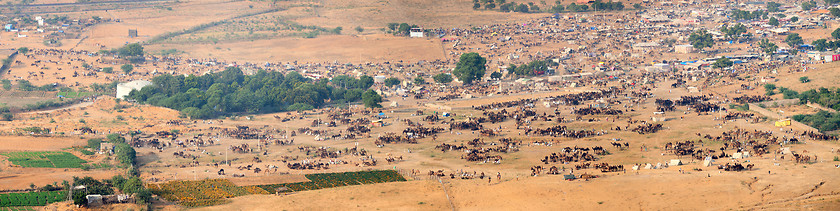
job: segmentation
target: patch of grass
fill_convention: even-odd
[[[23,167],[58,168],[81,168],[83,163],[88,162],[81,159],[72,154],[65,152],[48,152],[13,152],[3,153],[4,156],[9,157],[9,161],[16,165],[19,165]]]

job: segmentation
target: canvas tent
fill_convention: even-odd
[[[712,165],[713,161],[714,160],[710,157],[706,157],[703,162],[703,166],[706,167],[708,167]]]
[[[670,159],[669,165],[672,166],[677,166],[682,165],[682,164],[681,160],[677,159],[672,159],[671,161]]]

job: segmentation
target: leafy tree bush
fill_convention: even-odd
[[[130,74],[131,72],[134,68],[134,66],[130,64],[125,64],[121,66],[121,70],[126,74]]]
[[[117,159],[118,160],[122,163],[128,165],[133,165],[136,161],[136,152],[131,146],[126,143],[120,143],[115,146],[115,152]]]
[[[0,81],[1,84],[2,82],[3,89],[7,90],[11,90],[12,89],[12,85],[10,80],[6,79],[2,79],[2,81]]]
[[[366,107],[372,108],[376,108],[383,107],[378,103],[382,102],[382,98],[378,93],[373,90],[369,90],[362,95],[362,100],[364,103]]]
[[[102,141],[102,139],[96,138],[93,139],[88,139],[87,144],[88,142],[87,147],[93,149],[99,149]]]
[[[455,69],[452,73],[461,81],[466,84],[471,84],[473,80],[483,77],[485,73],[486,67],[486,59],[482,57],[477,53],[470,53],[462,54],[457,64]]]
[[[124,138],[118,134],[117,134],[113,133],[115,134],[110,134],[105,137],[111,142],[114,143],[123,143],[125,142],[125,138]]]
[[[733,65],[733,62],[727,58],[723,57],[721,57],[712,64],[713,67],[716,68],[724,68],[729,67]]]
[[[714,41],[712,35],[710,34],[705,30],[699,30],[690,34],[689,41],[694,48],[702,50],[702,49],[711,47],[714,45]]]
[[[779,22],[778,19],[774,18],[776,17],[771,17],[768,22],[769,25],[775,26],[779,26]]]
[[[385,85],[390,87],[391,86],[399,85],[401,81],[399,79],[392,77],[391,78],[387,78],[384,82]]]
[[[815,114],[807,115],[804,114],[794,115],[793,118],[795,120],[814,127],[823,132],[828,131],[832,131],[836,130],[840,128],[840,113],[834,112],[823,111],[821,110]]]
[[[498,79],[502,77],[502,73],[498,72],[495,72],[491,73],[490,77],[493,79]]]
[[[163,75],[151,79],[154,85],[130,92],[128,98],[143,103],[166,107],[181,111],[185,115],[191,118],[205,119],[235,113],[274,112],[288,110],[288,106],[300,103],[317,108],[325,104],[328,98],[336,102],[350,102],[359,100],[361,93],[373,85],[373,78],[368,76],[362,76],[358,79],[347,76],[335,76],[332,81],[324,80],[314,81],[296,72],[290,72],[285,75],[278,72],[269,72],[261,70],[254,75],[245,76],[238,67],[229,67],[225,71],[201,76]],[[354,93],[359,93],[358,97],[352,98]]]
[[[144,54],[144,48],[138,43],[132,43],[126,45],[122,47],[117,50],[117,54],[120,56],[126,57],[139,56],[143,56]]]
[[[315,108],[311,105],[303,103],[296,103],[288,107],[288,111],[289,110],[301,111],[314,109]]]
[[[441,73],[434,76],[433,75],[433,80],[437,83],[449,83],[453,80],[451,75],[449,74]]]
[[[799,80],[801,83],[806,83],[810,82],[810,79],[806,76],[802,76],[804,77],[800,77]]]

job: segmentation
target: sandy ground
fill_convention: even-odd
[[[721,174],[717,172],[693,172],[681,175],[672,169],[664,173],[651,172],[621,176],[609,176],[591,181],[564,181],[561,176],[509,178],[489,183],[477,180],[456,180],[444,183],[449,198],[458,210],[521,210],[554,208],[591,210],[600,209],[614,210],[619,209],[662,210],[676,209],[707,210],[718,210],[730,208],[745,209],[789,209],[793,207],[820,210],[836,208],[840,198],[837,191],[838,183],[832,183],[829,174],[814,175],[807,179],[789,179],[787,174],[762,175],[758,172],[738,174]],[[283,196],[248,196],[235,198],[231,204],[205,208],[201,210],[269,210],[273,207],[282,207],[289,210],[330,209],[364,210],[379,209],[416,210],[439,210],[452,208],[439,182],[431,180],[344,187],[328,191],[309,191]]]
[[[409,61],[433,60],[444,59],[443,49],[439,40],[422,38],[410,39],[385,35],[338,36],[329,35],[312,39],[298,38],[283,38],[267,40],[234,42],[211,45],[179,44],[169,44],[150,47],[151,50],[162,49],[177,49],[186,51],[189,56],[202,58],[218,57],[233,59],[240,61],[261,62],[289,62],[293,61],[306,62],[327,62],[352,63],[375,62],[404,60]]]
[[[75,146],[82,146],[87,144],[86,139],[74,138],[41,137],[19,136],[2,136],[0,139],[0,151],[50,151],[59,150]]]
[[[222,168],[229,174],[246,174],[233,183],[244,185],[305,181],[304,174],[378,169],[419,170],[423,173],[432,170],[502,173],[502,181],[443,179],[441,183],[421,175],[407,182],[355,186],[300,192],[282,196],[258,195],[233,198],[231,204],[202,208],[208,210],[374,210],[544,210],[548,209],[621,210],[722,210],[726,209],[815,210],[840,210],[838,161],[833,161],[839,147],[836,142],[808,141],[804,144],[787,145],[795,152],[817,156],[814,164],[795,164],[789,156],[783,158],[772,154],[744,159],[718,159],[715,164],[734,163],[757,164],[751,172],[722,172],[714,167],[704,167],[691,158],[675,156],[659,148],[668,142],[698,140],[697,133],[716,135],[735,129],[772,131],[785,135],[784,130],[772,126],[773,119],[752,124],[743,120],[725,121],[714,119],[722,114],[702,115],[683,113],[685,108],[658,116],[652,98],[635,106],[618,121],[610,122],[611,116],[585,116],[594,120],[563,124],[575,129],[607,130],[625,124],[628,119],[648,120],[652,117],[666,117],[665,130],[652,134],[609,131],[606,135],[576,139],[524,136],[511,120],[486,127],[500,130],[500,137],[486,138],[466,129],[440,133],[436,140],[420,139],[418,144],[389,144],[379,147],[372,142],[377,136],[406,129],[406,119],[432,127],[448,128],[448,124],[422,121],[423,116],[413,115],[416,110],[426,113],[450,111],[426,103],[458,108],[456,120],[482,113],[468,108],[472,106],[535,97],[551,96],[578,90],[558,90],[544,93],[527,93],[462,100],[441,101],[389,98],[401,103],[401,107],[386,110],[385,127],[372,127],[372,131],[356,140],[342,139],[317,140],[313,135],[298,134],[292,146],[267,145],[254,153],[229,153],[230,146],[245,144],[257,145],[257,141],[219,137],[217,144],[204,147],[137,148],[141,177],[148,182],[226,177],[215,173]],[[274,17],[300,24],[327,28],[344,27],[343,35],[322,34],[310,39],[282,35],[299,31],[278,28],[278,35],[264,39],[234,39],[217,42],[166,42],[145,46],[148,53],[176,49],[179,55],[191,58],[218,58],[231,61],[271,62],[282,61],[360,63],[404,60],[409,61],[448,59],[447,45],[434,38],[393,37],[380,30],[388,23],[401,22],[435,28],[462,28],[542,17],[549,15],[472,11],[470,1],[434,2],[415,0],[395,0],[379,1],[352,0],[326,2],[292,1],[279,3],[285,10],[266,15],[235,19],[242,22],[257,21]],[[324,114],[315,114],[287,122],[281,122],[273,116],[291,116],[284,113],[254,115],[253,119],[240,118],[208,121],[180,119],[177,110],[119,102],[107,95],[89,103],[43,112],[20,114],[15,121],[0,123],[0,131],[8,133],[23,127],[46,127],[76,138],[0,137],[0,151],[39,150],[58,150],[85,144],[86,138],[100,138],[109,133],[140,130],[147,134],[162,131],[181,130],[186,138],[215,128],[246,126],[268,130],[294,130],[310,126],[313,120],[329,118]],[[136,9],[67,13],[72,17],[102,16],[122,20],[96,25],[78,32],[78,36],[62,40],[63,45],[55,48],[95,51],[117,48],[126,43],[147,41],[155,36],[270,8],[269,2],[212,0],[208,1],[185,1],[168,10],[162,7]],[[154,64],[142,64],[133,76],[115,73],[70,78],[73,72],[85,72],[80,66],[85,62],[97,68],[121,65],[101,57],[74,55],[71,59],[54,57],[18,58],[21,63],[14,66],[4,79],[26,79],[37,85],[59,82],[74,88],[117,80],[149,79],[148,73],[158,69]],[[539,159],[562,148],[604,146],[613,153],[597,161],[626,166],[627,172],[603,173],[593,169],[576,171],[596,174],[601,177],[586,181],[565,181],[558,175],[529,176],[529,168],[536,165],[572,168],[574,164],[542,164]],[[71,180],[73,176],[90,176],[101,179],[120,174],[123,170],[35,169],[12,167],[5,160],[0,162],[0,189],[19,189]],[[337,158],[350,164],[337,164],[326,170],[293,170],[285,168],[284,156],[307,158],[298,148],[306,146],[337,150],[359,146],[381,161],[377,167],[358,166],[363,157],[347,155]],[[433,148],[440,143],[463,144],[475,137],[492,143],[503,137],[524,141],[518,152],[499,154],[505,158],[500,164],[464,161],[461,152],[442,152]],[[840,77],[835,64],[819,64],[807,72],[789,74],[781,67],[775,84],[801,91],[822,86],[835,86]],[[29,31],[27,38],[18,38],[15,33],[0,32],[0,48],[44,48],[43,35]],[[184,36],[179,39],[246,34],[248,30],[224,25]],[[669,89],[667,80],[652,90],[656,98],[672,99],[691,94],[684,88]],[[654,170],[630,171],[630,166],[640,163],[663,163],[672,159],[682,159],[686,165]],[[577,46],[574,41],[525,49],[523,55]],[[735,85],[709,88],[697,94],[735,95]],[[235,168],[247,165],[261,167],[280,166],[280,173],[255,173]],[[607,147],[616,138],[631,145],[626,151]],[[697,58],[706,55],[664,53],[663,58]],[[345,131],[347,124],[332,128],[315,126],[331,135]],[[814,30],[801,34],[809,41],[829,30]],[[532,121],[528,126],[542,128],[557,125],[552,122]],[[561,117],[572,118],[570,105],[557,109]],[[30,65],[39,59],[62,61],[40,67]],[[387,156],[401,156],[405,160],[394,163],[381,162]],[[811,108],[779,108],[794,113],[809,113]],[[99,134],[79,134],[77,128],[92,127]],[[485,44],[478,42],[461,48],[468,50],[486,48]],[[741,53],[747,45],[722,45],[715,48],[730,47]],[[553,113],[554,109],[537,105],[536,113]],[[190,159],[173,156],[176,151],[198,156]],[[128,29],[138,29],[140,37],[127,38]],[[233,165],[216,167],[211,164],[231,159]],[[717,149],[722,143],[702,143],[703,148]],[[85,160],[102,161],[105,156],[81,156]],[[647,63],[660,57],[648,56],[639,59],[638,63]],[[44,209],[69,209],[68,204],[58,204]],[[159,205],[162,209],[181,210],[177,205]],[[123,210],[138,207],[115,206],[104,210]],[[798,83],[800,76],[809,76],[813,82]],[[770,38],[782,47],[782,35]],[[377,117],[357,113],[351,119]],[[171,120],[185,120],[183,125],[166,124]],[[551,141],[552,145],[532,144],[531,141]],[[71,0],[46,0],[37,3],[66,2]],[[747,94],[763,94],[759,88]],[[354,32],[356,26],[362,27],[365,32]],[[253,162],[253,157],[261,157],[262,163]],[[258,33],[272,30],[254,29]]]
[[[439,182],[425,180],[427,181],[417,181],[345,187],[323,190],[309,191],[280,196],[274,195],[257,195],[235,198],[232,203],[224,205],[204,208],[198,210],[275,210],[279,208],[285,210],[318,210],[322,209],[351,210],[371,210],[376,209],[399,210],[447,210],[450,206]]]

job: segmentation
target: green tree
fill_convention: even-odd
[[[732,26],[729,26],[725,25],[721,27],[721,31],[724,32],[725,36],[730,39],[735,39],[741,35],[742,34],[747,32],[747,28],[743,25],[739,23]]]
[[[396,31],[400,25],[399,23],[388,23],[387,26],[388,29],[392,31]]]
[[[534,4],[532,5],[530,5],[530,7],[529,11],[535,12],[539,12],[541,9],[537,6],[539,5]]]
[[[759,46],[765,54],[773,54],[778,48],[779,47],[775,44],[769,41],[769,39],[762,39],[759,43],[758,42]]]
[[[138,43],[132,43],[126,45],[122,47],[117,50],[118,55],[126,57],[144,56],[144,48]]]
[[[498,79],[497,80],[502,77],[502,73],[498,72],[494,72],[492,73],[491,73],[490,77],[494,79]]]
[[[3,88],[3,89],[7,90],[11,90],[12,89],[12,85],[10,80],[6,79],[2,79],[2,81],[0,81],[1,84],[2,82]]]
[[[287,110],[300,111],[302,111],[314,109],[314,106],[304,103],[296,103],[292,105],[290,105],[287,109]]]
[[[18,53],[21,54],[26,55],[24,54],[28,53],[29,49],[26,47],[21,47],[17,49]]]
[[[775,90],[776,89],[776,85],[774,84],[765,84],[764,87],[766,92],[771,92]]]
[[[479,9],[481,6],[481,4],[479,3],[474,3],[473,8],[475,10]]]
[[[88,143],[87,147],[93,149],[99,149],[100,145],[102,141],[102,140],[98,138],[93,138],[95,139],[88,139]]]
[[[129,145],[125,143],[120,143],[115,146],[115,151],[118,162],[119,161],[123,164],[129,165],[133,165],[135,163],[136,157],[136,151]]]
[[[831,34],[832,38],[840,40],[840,28],[838,28],[834,30]]]
[[[335,28],[330,31],[334,34],[341,34],[341,33],[343,29],[343,27],[339,26]]]
[[[36,87],[31,84],[28,80],[19,80],[18,83],[18,89],[20,89],[22,91],[31,91],[35,90]]]
[[[806,76],[802,76],[804,77],[800,77],[799,80],[801,83],[806,83],[810,82],[810,79]]]
[[[564,12],[565,8],[565,6],[561,4],[562,3],[558,1],[552,8],[551,6],[551,12],[557,13],[561,13]]]
[[[398,32],[399,34],[408,35],[409,32],[411,28],[411,26],[406,23],[402,23],[399,25]]]
[[[785,41],[790,47],[795,49],[797,48],[804,43],[803,39],[800,37],[798,33],[790,33],[785,40]]]
[[[131,178],[126,180],[119,187],[122,192],[128,194],[137,193],[145,189],[142,182],[139,178],[135,177],[131,177]]]
[[[85,196],[88,195],[98,194],[101,195],[110,195],[114,193],[113,189],[106,184],[99,181],[90,177],[79,178],[77,177],[73,177],[73,187],[78,186],[85,186],[84,191],[73,191],[72,197],[74,204],[79,205],[86,205],[87,201]],[[64,187],[71,185],[68,184]]]
[[[0,115],[0,120],[5,121],[12,121],[14,119],[14,115],[11,113],[2,113],[1,117]]]
[[[712,35],[710,34],[705,30],[699,30],[690,34],[689,41],[694,48],[702,50],[702,49],[711,47],[714,45],[714,41]]]
[[[840,8],[834,7],[833,7],[829,9],[830,14],[834,16],[835,17],[840,17]]]
[[[399,85],[401,81],[399,79],[392,77],[388,78],[384,81],[384,83],[385,85],[390,87],[392,86]]]
[[[778,19],[774,18],[776,17],[771,17],[768,22],[769,25],[775,26],[779,26],[779,22]]]
[[[121,68],[125,74],[130,74],[131,72],[134,68],[134,66],[130,64],[125,64],[121,66]]]
[[[799,18],[796,16],[794,16],[790,18],[790,20],[793,24],[794,23],[798,22]]]
[[[711,65],[715,68],[724,68],[729,67],[733,65],[733,62],[727,58],[723,57],[721,57],[715,62]]]
[[[414,84],[419,85],[425,84],[426,83],[425,79],[419,76],[414,79]]]
[[[779,6],[781,6],[781,4],[774,2],[767,2],[766,5],[768,12],[780,12]]]
[[[640,4],[638,3],[634,3],[636,4],[633,4],[633,7],[638,10],[643,8],[644,7]]]
[[[449,74],[441,73],[434,76],[433,75],[433,80],[437,83],[449,83],[453,80],[451,75]]]
[[[356,31],[360,33],[364,31],[364,28],[360,27],[362,26],[357,26],[355,29]]]
[[[106,68],[102,68],[102,72],[107,73],[113,73],[113,67],[104,67]]]
[[[805,11],[808,11],[816,7],[816,2],[812,1],[808,1],[810,2],[805,2],[801,3],[801,9]]]
[[[578,5],[578,11],[585,11],[589,10],[589,6],[587,5]]]
[[[362,100],[366,107],[373,108],[378,108],[383,107],[378,103],[382,103],[382,98],[378,93],[373,90],[369,90],[362,95]]]
[[[817,39],[819,40],[815,40],[810,43],[814,46],[815,50],[820,51],[825,51],[829,47],[826,39]]]
[[[472,52],[461,55],[455,69],[452,73],[461,81],[466,84],[471,84],[473,80],[478,79],[484,76],[486,67],[486,59],[482,57],[477,53]]]
[[[528,5],[520,3],[520,4],[516,6],[514,11],[516,12],[527,13],[529,12],[529,8]]]
[[[106,137],[110,142],[115,143],[123,143],[125,142],[125,138],[124,138],[118,134],[114,134],[116,133],[112,134],[108,134]]]

